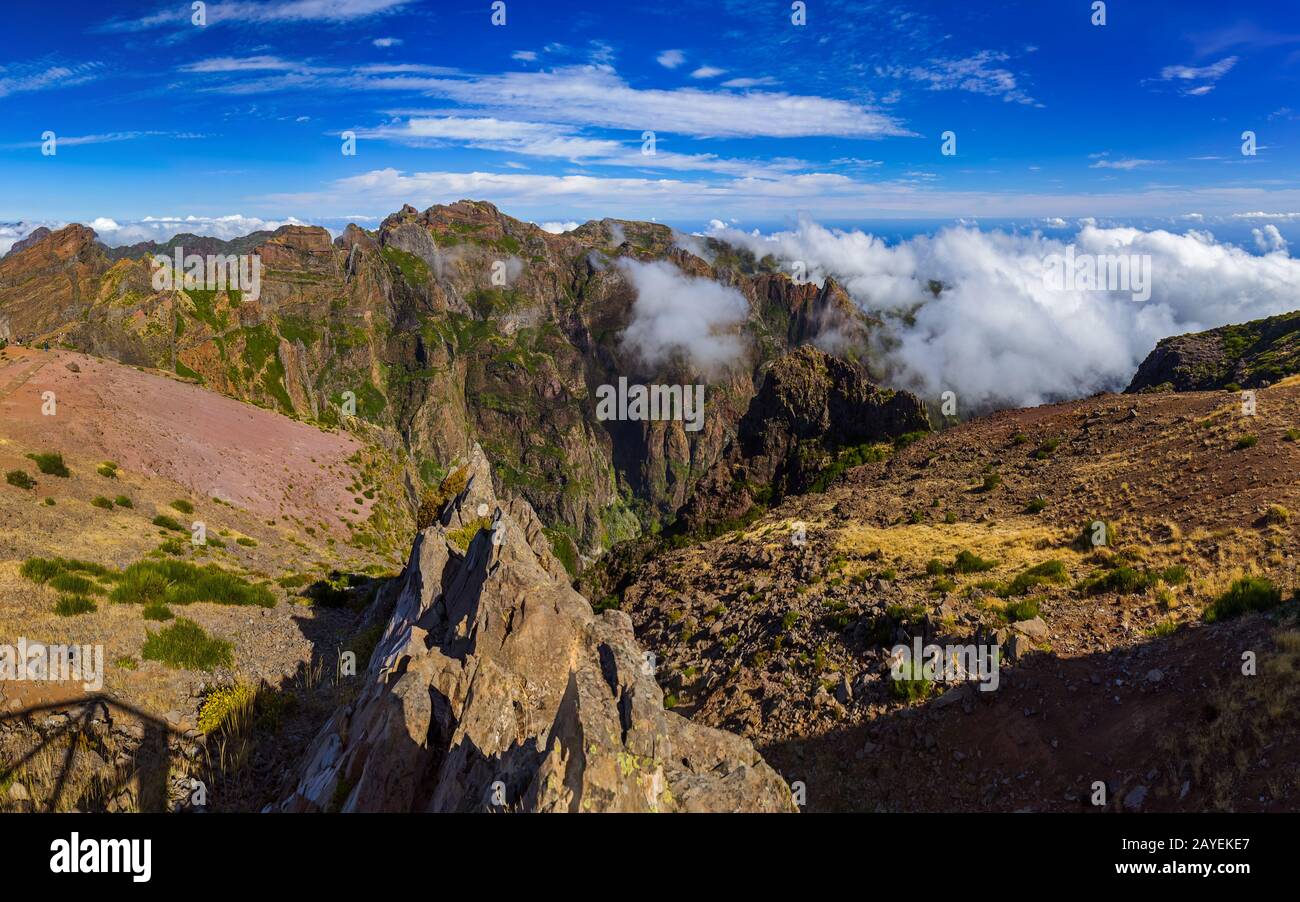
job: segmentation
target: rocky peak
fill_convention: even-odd
[[[475,446],[462,492],[449,501],[440,520],[418,534],[407,567],[377,602],[393,610],[355,700],[336,712],[313,742],[298,781],[281,805],[281,810],[406,811],[793,811],[789,788],[745,739],[692,723],[663,708],[663,698],[626,615],[614,610],[595,615],[586,600],[569,586],[550,551],[533,508],[520,499],[500,500],[494,494],[487,460]]]

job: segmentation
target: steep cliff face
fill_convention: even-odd
[[[663,697],[625,613],[594,614],[586,601],[569,587],[564,569],[549,551],[539,518],[523,500],[497,501],[486,459],[475,445],[464,490],[446,506],[439,521],[419,534],[406,569],[378,604],[392,610],[356,700],[337,711],[313,742],[296,784],[279,807],[286,811],[463,811],[598,812],[615,811],[793,811],[790,789],[745,739],[693,723],[663,709]]]
[[[1259,388],[1300,372],[1300,313],[1290,313],[1236,325],[1230,325],[1203,332],[1176,336],[1161,340],[1140,366],[1126,392],[1179,391],[1214,390],[1236,385],[1246,388]]]
[[[788,495],[806,493],[828,474],[842,454],[871,443],[886,442],[913,433],[930,430],[924,403],[911,393],[890,391],[872,384],[862,368],[810,346],[803,346],[775,360],[765,372],[762,385],[739,422],[736,437],[723,456],[696,485],[694,493],[680,514],[680,528],[689,533],[736,521],[759,505],[776,502]]]
[[[710,260],[684,249],[671,229],[655,224],[601,219],[559,236],[503,214],[489,203],[465,201],[420,212],[407,205],[371,232],[352,225],[334,241],[319,227],[292,226],[230,242],[179,239],[107,252],[86,227],[71,226],[0,259],[0,334],[61,344],[133,364],[172,370],[217,391],[329,427],[349,413],[398,435],[413,471],[412,503],[422,482],[435,485],[480,441],[494,462],[496,483],[529,499],[570,562],[671,518],[700,477],[717,461],[754,393],[759,366],[796,344],[817,340],[853,353],[873,325],[835,284],[797,284],[770,264],[713,241],[690,243]],[[638,295],[619,259],[669,262],[684,274],[711,279],[740,293],[749,311],[735,331],[740,354],[706,379],[679,356],[649,364],[623,341]],[[601,422],[595,415],[595,390],[623,377],[633,383],[708,384],[704,428],[692,432],[678,420]],[[152,256],[176,251],[259,255],[262,268],[259,294],[220,286],[156,291]]]

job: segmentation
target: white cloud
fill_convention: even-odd
[[[573,230],[579,227],[581,223],[574,221],[561,222],[553,221],[548,221],[538,224],[542,230],[552,234],[562,234]]]
[[[625,257],[618,260],[618,266],[631,282],[637,294],[632,310],[632,319],[622,336],[624,346],[633,348],[652,367],[667,362],[680,352],[691,365],[693,372],[714,377],[741,359],[743,348],[736,330],[748,316],[748,303],[736,289],[711,280],[689,276],[667,261],[644,263]]]
[[[742,77],[730,79],[721,83],[721,87],[737,89],[746,89],[755,87],[770,86],[778,84],[778,82],[775,78],[768,76],[761,77]]]
[[[575,66],[544,72],[517,72],[469,78],[425,79],[419,86],[428,93],[489,110],[583,126],[659,131],[696,136],[748,136],[791,137],[825,135],[870,138],[912,134],[891,117],[850,102],[829,98],[773,92],[730,93],[688,88],[672,89],[634,89],[609,66]]]
[[[1281,213],[1270,213],[1259,211],[1254,212],[1249,212],[1235,213],[1232,218],[1237,219],[1273,219],[1285,221],[1300,221],[1300,213],[1295,212]]]
[[[218,57],[201,60],[180,66],[179,71],[194,73],[228,73],[266,71],[294,71],[303,73],[337,71],[329,69],[316,69],[304,63],[287,60],[271,55],[261,55],[250,57],[239,58],[233,57]]]
[[[1158,79],[1147,81],[1171,82],[1182,85],[1182,94],[1193,96],[1202,96],[1212,91],[1217,81],[1229,72],[1238,61],[1238,57],[1231,56],[1209,65],[1200,67],[1183,65],[1169,65],[1162,68]],[[1188,82],[1197,83],[1189,85],[1183,84]]]
[[[690,77],[694,79],[705,79],[714,78],[724,74],[727,70],[712,66],[705,65],[698,68],[690,73]]]
[[[954,390],[966,411],[999,406],[1025,406],[1124,388],[1141,362],[1160,338],[1293,310],[1300,263],[1274,244],[1268,256],[1256,256],[1201,231],[1179,235],[1167,231],[1083,226],[1073,238],[1059,239],[958,227],[891,245],[863,232],[832,231],[806,220],[796,230],[767,236],[715,229],[712,234],[783,262],[802,261],[817,281],[834,274],[861,306],[874,312],[911,314],[909,318],[888,314],[886,334],[877,349],[887,365],[891,382],[935,399],[944,390]],[[1063,253],[1069,243],[1079,252],[1150,255],[1152,299],[1135,304],[1129,292],[1060,291],[1048,288],[1043,277],[1045,256]],[[936,299],[928,289],[931,278],[946,286]]]
[[[534,51],[519,50],[521,51],[515,51],[511,56],[513,60],[528,62],[535,62],[538,58],[538,54]]]
[[[1258,249],[1263,253],[1287,252],[1288,242],[1284,239],[1276,225],[1268,224],[1260,228],[1252,229],[1252,235]]]
[[[1113,160],[1103,157],[1090,164],[1089,168],[1096,169],[1112,169],[1126,171],[1130,171],[1145,166],[1158,164],[1160,161],[1142,159],[1124,158]]]
[[[383,37],[372,40],[373,46],[380,48],[388,48],[401,45],[405,42],[402,39],[393,37]]]
[[[205,13],[208,26],[224,23],[240,25],[279,24],[311,22],[342,23],[398,11],[414,0],[268,0],[223,0],[207,3]],[[114,18],[104,23],[96,30],[108,32],[138,32],[190,22],[192,16],[191,3],[168,5],[151,14],[134,19]]]
[[[1230,71],[1238,60],[1237,56],[1231,56],[1211,65],[1199,67],[1180,65],[1173,65],[1165,66],[1161,71],[1160,76],[1161,80],[1217,80]]]
[[[676,69],[684,63],[686,58],[684,53],[681,50],[672,49],[663,51],[657,55],[656,60],[661,66],[670,69]]]
[[[666,151],[643,155],[640,144],[584,137],[563,126],[491,117],[425,116],[412,115],[409,119],[358,132],[359,137],[395,141],[417,146],[440,146],[449,142],[461,143],[474,148],[534,156],[580,160],[590,165],[719,173],[753,178],[778,177],[808,166],[806,161],[780,157],[763,160],[728,159],[712,154],[683,154]]]
[[[1008,54],[989,51],[981,51],[964,58],[931,60],[924,66],[907,66],[877,67],[877,73],[884,76],[910,79],[926,85],[930,90],[959,90],[988,96],[1001,97],[1004,101],[1028,105],[1041,105],[1019,86],[1016,76],[1008,69],[995,65],[1009,59]]]
[[[69,87],[88,82],[98,78],[102,71],[102,66],[98,61],[67,66],[59,65],[53,66],[30,64],[0,65],[0,98],[14,94]]]

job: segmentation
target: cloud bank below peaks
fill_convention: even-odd
[[[668,362],[679,353],[684,357],[693,371],[707,377],[714,377],[742,359],[744,348],[737,330],[747,317],[749,308],[744,296],[735,289],[707,279],[688,276],[670,262],[660,261],[645,263],[629,258],[619,258],[617,266],[636,292],[631,321],[622,337],[623,346],[637,353],[646,364],[657,366]]]
[[[796,229],[767,235],[714,227],[708,234],[763,256],[770,254],[790,273],[801,262],[809,277],[821,283],[828,274],[844,285],[859,306],[886,319],[873,351],[889,382],[934,400],[947,390],[956,392],[962,414],[1003,407],[1028,406],[1123,389],[1140,363],[1161,338],[1282,313],[1300,308],[1300,261],[1290,257],[1284,244],[1261,235],[1262,256],[1216,240],[1209,232],[1083,227],[1071,240],[959,227],[891,245],[865,232],[831,230],[805,220]],[[1072,246],[1075,254],[1147,255],[1150,259],[1150,300],[1135,303],[1132,292],[1055,288],[1044,277],[1045,259]],[[931,290],[932,280],[944,286],[937,296]]]

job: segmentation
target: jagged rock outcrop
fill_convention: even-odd
[[[550,552],[539,520],[525,500],[497,501],[486,459],[475,445],[467,487],[416,540],[407,568],[377,604],[391,603],[392,612],[356,699],[335,713],[312,744],[296,786],[279,807],[286,811],[793,811],[790,790],[747,741],[726,732],[696,725],[663,708],[662,694],[625,614],[611,610],[595,616],[588,602],[569,587],[563,568]],[[456,542],[488,519],[462,553]]]
[[[1196,333],[1175,336],[1161,340],[1139,367],[1125,392],[1185,391],[1214,390],[1236,385],[1245,388],[1263,387],[1300,371],[1300,311]]]
[[[930,428],[924,402],[909,392],[886,390],[872,384],[866,372],[858,365],[805,345],[775,360],[767,370],[762,385],[739,424],[737,434],[724,456],[696,486],[695,493],[679,515],[679,529],[689,533],[736,521],[756,506],[808,491],[842,449],[889,439]]]

